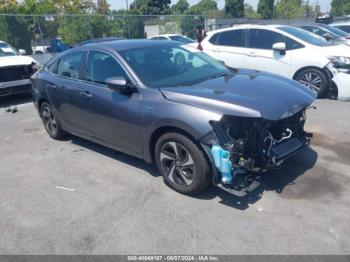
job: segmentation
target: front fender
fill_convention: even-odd
[[[144,161],[151,162],[152,157],[150,153],[154,147],[154,143],[150,143],[153,135],[158,131],[164,128],[174,128],[182,130],[187,133],[196,140],[197,140],[212,130],[209,120],[218,121],[222,118],[222,115],[188,105],[180,103],[169,101],[164,98],[159,100],[155,99],[151,101],[147,100],[147,103],[143,103],[140,114],[140,119],[142,130],[142,153]]]

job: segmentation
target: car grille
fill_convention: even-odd
[[[12,66],[10,67],[0,68],[0,82],[17,81],[15,80],[29,79],[34,72],[32,67],[31,65],[27,65],[25,66]]]

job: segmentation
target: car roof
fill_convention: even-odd
[[[159,35],[155,35],[150,37],[150,38],[155,37],[162,37],[163,35],[163,37],[178,36],[183,36],[180,34],[161,34]]]
[[[144,48],[153,46],[166,45],[182,45],[178,43],[180,42],[172,41],[173,40],[165,41],[154,40],[144,39],[121,39],[123,40],[119,40],[100,42],[95,42],[84,45],[77,46],[69,50],[75,49],[74,50],[80,49],[98,48],[102,47],[109,48],[113,49],[117,51],[121,51],[129,49],[140,48]]]
[[[220,29],[211,31],[206,34],[215,34],[213,33],[223,32],[234,29],[247,29],[251,28],[266,29],[276,29],[281,26],[284,26],[293,27],[289,25],[275,24],[267,24],[263,25],[259,24],[240,24],[236,25],[233,25],[235,26]]]
[[[78,44],[79,45],[84,45],[92,43],[105,42],[119,40],[121,40],[125,38],[117,37],[108,37],[106,38],[98,38],[86,40]]]

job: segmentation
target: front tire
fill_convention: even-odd
[[[159,138],[155,147],[155,159],[158,170],[162,175],[165,183],[171,188],[178,192],[191,195],[202,191],[210,185],[211,179],[210,170],[207,159],[206,159],[204,154],[192,140],[182,134],[176,133],[166,133]]]
[[[307,87],[316,92],[318,97],[319,98],[325,95],[328,90],[329,82],[328,78],[326,74],[326,73],[319,69],[313,68],[309,68],[301,71],[296,75],[295,80]]]
[[[47,132],[51,138],[58,140],[60,140],[64,138],[66,134],[66,132],[62,129],[61,124],[59,120],[55,114],[50,104],[46,102],[43,102],[40,109],[40,113],[44,127]]]

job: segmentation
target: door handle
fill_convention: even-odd
[[[86,91],[82,91],[81,90],[80,95],[83,99],[88,99],[93,97],[93,96],[90,92]]]
[[[248,51],[247,56],[252,57],[256,57],[256,54],[253,52],[249,52]]]

